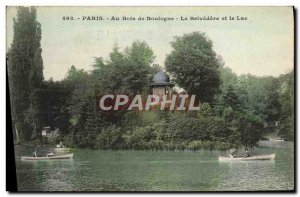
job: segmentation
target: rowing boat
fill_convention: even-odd
[[[253,156],[249,157],[225,157],[219,156],[219,161],[241,161],[256,160],[270,160],[275,159],[275,152],[274,154],[262,155]]]
[[[71,154],[61,155],[53,156],[37,157],[29,157],[23,156],[22,155],[21,160],[48,160],[63,159],[68,159],[73,158],[73,153]]]

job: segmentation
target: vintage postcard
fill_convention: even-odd
[[[11,121],[11,128],[7,127],[8,144],[12,143],[13,156],[7,155],[15,168],[17,191],[46,192],[52,191],[85,192],[183,192],[232,191],[295,191],[295,132],[294,13],[294,7],[109,7],[7,6],[6,11],[6,48],[9,108],[7,116]]]

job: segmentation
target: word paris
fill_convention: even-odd
[[[194,106],[195,104],[196,96],[194,95],[188,96],[190,95],[171,95],[173,96],[165,95],[160,96],[156,95],[148,95],[146,99],[143,99],[141,95],[137,95],[132,99],[126,95],[116,95],[118,96],[110,95],[104,95],[100,100],[99,105],[100,109],[105,111],[114,110],[132,110],[136,109],[141,111],[142,110],[149,110],[153,108],[163,110],[199,110],[199,106]]]

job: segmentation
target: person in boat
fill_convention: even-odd
[[[47,157],[51,157],[55,155],[51,152],[48,152],[47,155]]]
[[[245,157],[250,157],[250,154],[247,148],[245,152]]]
[[[233,148],[229,150],[229,155],[232,159],[233,158],[237,157],[235,153],[236,153],[236,149],[234,148]]]
[[[58,144],[57,143],[56,148],[65,148],[65,147],[60,140],[60,144]]]
[[[233,153],[231,153],[228,155],[232,158],[234,158],[239,157]]]
[[[39,157],[37,155],[37,151],[36,149],[33,153],[33,157]]]

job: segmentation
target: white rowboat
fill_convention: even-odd
[[[275,152],[274,154],[262,155],[253,156],[249,157],[234,157],[236,158],[229,157],[225,157],[219,156],[219,161],[241,161],[256,160],[270,160],[275,159]]]
[[[55,156],[51,156],[47,157],[48,156],[42,157],[29,157],[23,156],[22,155],[21,160],[48,160],[63,159],[68,159],[73,158],[73,152],[72,154],[60,155]]]

